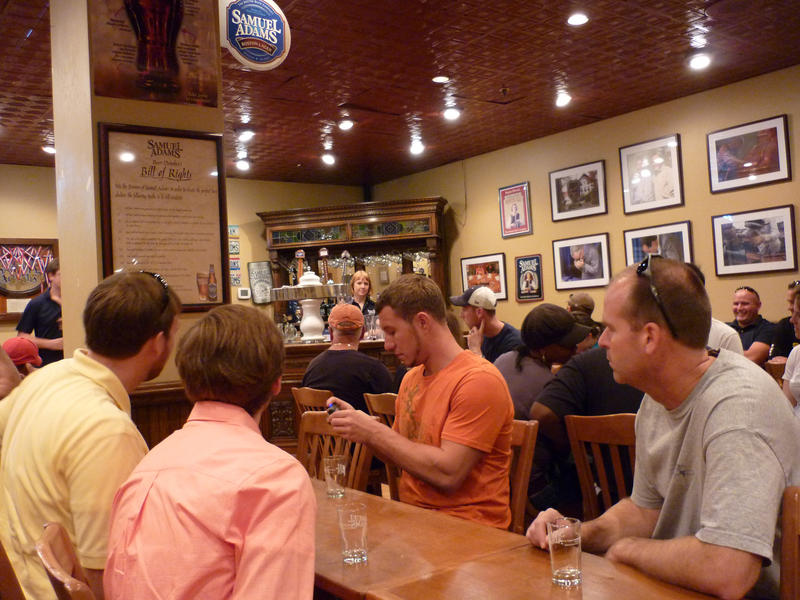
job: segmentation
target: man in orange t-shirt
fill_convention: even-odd
[[[513,406],[506,383],[499,371],[487,361],[460,347],[447,327],[444,297],[434,282],[420,275],[409,274],[400,277],[382,292],[376,307],[385,337],[385,347],[411,369],[403,379],[396,404],[396,418],[393,430],[384,426],[334,396],[329,402],[340,408],[328,418],[336,433],[348,439],[368,444],[378,455],[404,469],[398,488],[402,501],[496,527],[506,528],[510,522],[509,489],[510,448],[513,414]]]

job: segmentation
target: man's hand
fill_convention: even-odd
[[[477,355],[482,356],[481,346],[483,341],[484,321],[481,321],[479,327],[472,327],[467,336],[468,349]]]
[[[555,509],[550,508],[539,513],[526,532],[526,536],[533,545],[545,550],[548,549],[547,531],[546,524],[564,516]]]
[[[386,427],[373,417],[362,411],[353,409],[353,407],[346,402],[332,395],[327,402],[329,406],[332,404],[338,406],[338,410],[330,414],[327,419],[329,424],[333,427],[335,434],[340,436],[348,440],[360,443],[367,443],[372,435],[381,428]]]

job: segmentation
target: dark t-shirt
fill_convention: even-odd
[[[61,317],[61,305],[51,299],[50,288],[43,293],[31,300],[27,305],[17,326],[17,331],[34,335],[41,338],[54,339],[62,337],[62,332],[57,320]],[[63,351],[39,349],[39,353],[42,359],[42,365],[46,365],[64,358]]]
[[[493,363],[500,355],[513,350],[522,344],[520,333],[517,329],[505,322],[502,330],[496,335],[492,337],[484,336],[481,346],[481,353],[486,360]]]
[[[776,323],[772,343],[772,347],[770,353],[770,358],[778,356],[782,356],[787,357],[795,345],[800,344],[800,340],[794,335],[794,328],[789,319],[789,317],[785,317]]]
[[[739,333],[742,342],[743,350],[747,351],[753,342],[761,342],[771,346],[774,334],[775,324],[765,319],[760,314],[753,323],[743,327],[735,320],[727,324]]]
[[[375,314],[375,303],[368,295],[362,308],[354,298],[350,303],[360,309],[364,315],[371,314]]]
[[[392,378],[386,366],[378,360],[356,350],[327,350],[316,357],[310,362],[302,381],[302,386],[330,390],[335,396],[344,400],[357,409],[368,413],[363,393],[383,393],[392,391]]]

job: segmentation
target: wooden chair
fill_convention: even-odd
[[[512,460],[510,473],[511,481],[511,522],[509,526],[510,531],[521,534],[525,533],[525,521],[528,496],[528,488],[533,461],[534,452],[539,422],[535,421],[513,420],[511,448],[512,452]]]
[[[334,434],[333,429],[327,422],[328,413],[321,411],[306,411],[301,416],[298,438],[298,458],[312,478],[324,480],[323,457],[336,455],[340,454],[349,457],[345,486],[362,491],[366,490],[372,457],[372,451],[365,445],[348,441]]]
[[[25,600],[25,597],[20,586],[14,570],[2,545],[0,545],[0,600]]]
[[[364,393],[365,400],[369,413],[378,418],[381,422],[389,427],[392,427],[395,415],[395,406],[397,394],[391,393],[382,393],[378,394]],[[398,486],[397,481],[400,475],[400,469],[392,463],[384,461],[385,470],[385,479],[384,483],[388,484],[390,498],[394,500],[399,500]]]
[[[59,523],[45,523],[43,534],[35,546],[39,558],[46,570],[54,590],[59,600],[95,600],[95,596],[89,586],[87,577],[77,558],[75,551],[65,529]]]
[[[304,387],[298,388],[292,386],[291,391],[295,401],[296,406],[300,415],[307,411],[327,410],[327,400],[333,395],[331,391]]]
[[[364,396],[368,410],[370,414],[379,418],[381,422],[390,427],[393,425],[395,414],[395,405],[397,394],[391,393],[384,393],[378,394],[364,393]]]
[[[800,597],[800,486],[787,487],[783,495],[782,509],[780,591],[780,600],[795,600]]]
[[[578,474],[583,500],[583,519],[588,520],[596,518],[611,506],[614,501],[630,495],[632,480],[626,482],[622,457],[627,455],[629,470],[632,477],[635,461],[635,413],[624,413],[611,415],[591,416],[565,415],[565,422]],[[600,493],[603,503],[602,511],[599,504],[596,484],[600,489]],[[610,465],[614,479],[610,479],[607,470]]]

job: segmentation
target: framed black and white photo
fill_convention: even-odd
[[[508,298],[506,282],[505,253],[498,253],[489,255],[476,256],[461,259],[462,285],[463,290],[473,286],[484,285],[492,289],[498,300],[504,300]]]
[[[710,189],[713,194],[757,185],[791,180],[791,167],[789,151],[787,115],[781,115],[767,119],[709,133],[707,139]]]
[[[542,267],[540,254],[515,257],[516,298],[518,302],[538,301],[543,299],[542,278]]]
[[[683,205],[680,139],[679,133],[619,148],[623,196],[624,213],[630,213]]]
[[[648,254],[657,254],[663,257],[682,262],[692,262],[691,227],[690,221],[684,221],[645,228],[624,231],[624,237],[627,265],[641,262]]]
[[[796,254],[793,206],[787,205],[760,210],[726,214],[712,217],[712,224],[716,270],[717,275],[724,275],[796,270]]]
[[[555,171],[549,173],[551,203],[552,207],[552,220],[556,221],[607,213],[605,186],[604,160],[578,165]]]
[[[499,188],[499,202],[501,225],[501,234],[503,238],[533,233],[530,215],[529,183],[527,182]]]
[[[607,233],[592,235],[553,241],[554,268],[556,289],[561,290],[604,286],[608,284],[610,279],[610,266],[608,242],[609,238]]]

